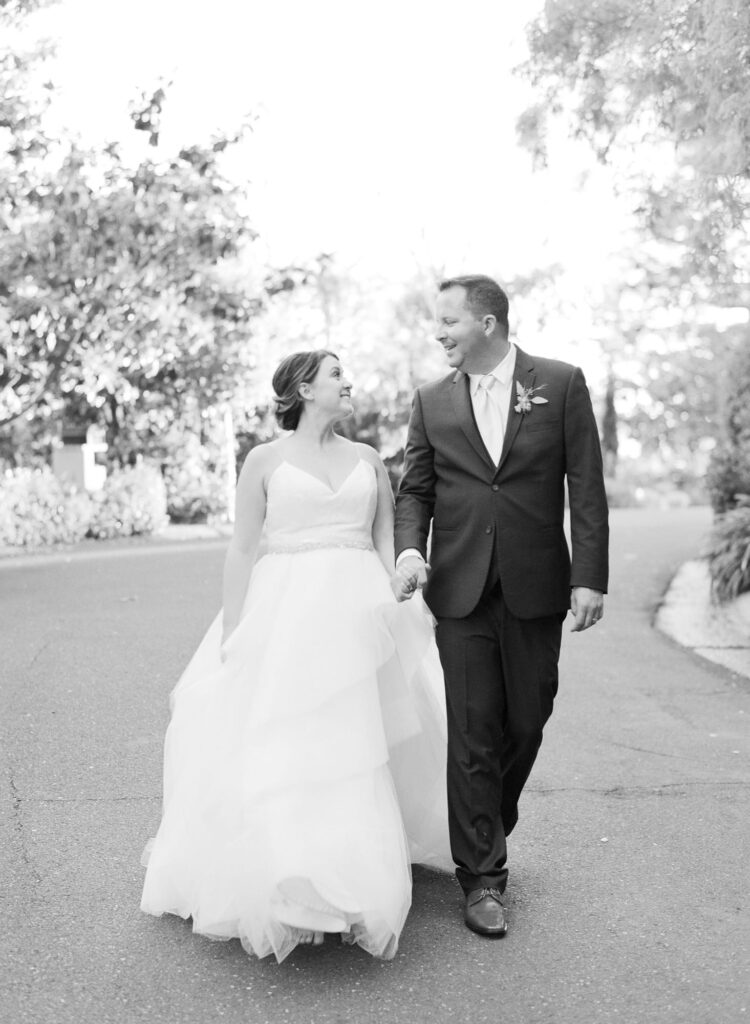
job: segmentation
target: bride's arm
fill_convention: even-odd
[[[384,465],[378,454],[367,445],[361,444],[359,453],[375,468],[377,479],[377,505],[372,530],[373,545],[391,579],[391,587],[398,601],[409,598],[414,589],[409,578],[396,570],[395,565],[394,536],[394,499],[389,477]]]
[[[223,582],[223,616],[222,645],[238,625],[252,570],[257,556],[264,523],[266,506],[265,475],[268,464],[268,457],[263,446],[252,450],[246,458],[237,483],[235,505],[235,523],[233,535],[225,558]]]
[[[378,454],[368,444],[358,443],[359,455],[372,465],[375,470],[377,479],[377,505],[372,530],[373,545],[390,576],[394,574],[395,568],[395,561],[393,531],[394,519],[394,502],[392,490],[387,472]]]

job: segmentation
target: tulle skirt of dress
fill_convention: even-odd
[[[396,605],[383,566],[373,551],[339,548],[264,556],[255,567],[239,626],[228,642],[225,662],[220,660],[220,616],[214,621],[172,695],[172,715],[165,741],[163,817],[157,835],[143,854],[147,869],[141,906],[146,913],[191,916],[195,932],[219,939],[239,938],[247,951],[261,957],[273,953],[280,962],[299,941],[301,929],[338,932],[377,957],[393,957],[411,901],[410,862],[451,869],[445,801],[445,721],[441,674],[428,615],[420,599]]]

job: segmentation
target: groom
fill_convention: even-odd
[[[396,501],[395,540],[399,571],[424,586],[424,598],[437,620],[437,641],[445,678],[448,721],[448,794],[450,838],[456,873],[466,897],[464,914],[467,927],[485,936],[503,936],[507,928],[502,896],[507,880],[506,839],[518,819],[517,803],[537,754],[557,689],[562,622],[570,608],[574,617],[573,631],[585,630],[601,620],[607,583],[608,518],[598,431],[582,370],[563,362],[529,356],[508,340],[508,297],[492,278],[467,275],[442,282],[437,301],[437,335],[452,370],[447,377],[416,389],[405,451],[405,466]],[[569,495],[572,563],[563,530],[565,479]]]

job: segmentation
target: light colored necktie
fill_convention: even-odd
[[[484,444],[495,464],[499,464],[503,443],[503,422],[498,400],[492,390],[497,380],[491,373],[481,378],[477,394],[476,412],[478,425]]]

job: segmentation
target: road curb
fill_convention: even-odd
[[[29,549],[0,546],[0,571],[4,568],[47,564],[79,558],[93,558],[121,556],[125,554],[145,554],[200,545],[213,542],[228,542],[234,528],[230,524],[204,525],[174,524],[155,534],[105,540],[86,539],[75,544]]]
[[[711,601],[709,569],[706,560],[695,560],[684,563],[674,576],[656,616],[655,624],[660,630],[682,646],[750,680],[750,593],[744,594],[735,600],[724,605],[716,605]]]

